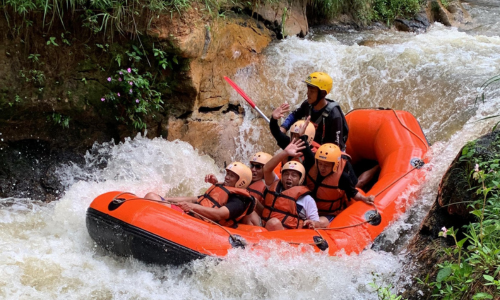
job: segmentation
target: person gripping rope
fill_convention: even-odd
[[[144,198],[153,200],[169,202],[174,204],[166,204],[172,208],[190,213],[195,217],[201,218],[197,214],[227,227],[237,227],[237,223],[246,216],[252,213],[255,206],[255,199],[246,188],[250,185],[252,177],[252,172],[247,166],[239,162],[233,162],[227,166],[225,179],[223,183],[218,183],[214,174],[207,174],[204,181],[213,184],[202,196],[196,197],[162,197],[154,193],[147,193]]]

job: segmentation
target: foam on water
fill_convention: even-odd
[[[141,196],[149,191],[174,195],[196,195],[209,186],[202,181],[205,174],[214,173],[222,180],[220,169],[210,157],[201,155],[187,143],[137,137],[118,145],[107,143],[95,146],[87,155],[85,167],[63,166],[58,172],[67,190],[59,201],[46,204],[24,199],[1,199],[0,204],[0,298],[9,299],[228,299],[304,299],[316,298],[339,299],[378,299],[368,285],[373,279],[372,273],[380,273],[380,282],[391,283],[405,263],[398,253],[422,219],[436,195],[436,188],[441,177],[461,146],[489,130],[495,120],[475,122],[481,118],[500,111],[500,88],[493,87],[485,104],[473,105],[477,87],[486,79],[500,72],[500,39],[496,37],[471,36],[436,24],[428,33],[419,35],[394,33],[373,36],[374,46],[345,45],[333,36],[317,37],[313,40],[287,39],[268,48],[265,63],[240,70],[235,79],[267,113],[285,99],[294,104],[305,98],[305,89],[300,81],[304,75],[316,70],[328,71],[334,78],[334,87],[330,97],[340,100],[344,109],[368,106],[388,106],[408,110],[417,116],[430,139],[435,142],[431,149],[426,180],[421,185],[410,188],[406,195],[414,194],[412,208],[388,229],[377,243],[397,245],[388,252],[367,250],[359,255],[330,257],[271,242],[256,250],[234,250],[221,262],[211,259],[204,259],[180,268],[149,266],[135,260],[116,257],[95,246],[85,228],[85,212],[91,201],[98,195],[111,190],[129,191]],[[255,145],[269,139],[266,125],[248,108],[237,142],[242,146],[234,156],[242,158],[257,150]]]

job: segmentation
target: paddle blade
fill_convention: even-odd
[[[240,94],[249,104],[252,108],[255,108],[256,106],[255,104],[250,98],[239,86],[226,76],[224,76],[224,79]]]

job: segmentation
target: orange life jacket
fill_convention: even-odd
[[[251,213],[255,206],[255,200],[246,189],[225,186],[221,184],[215,184],[210,187],[205,193],[205,194],[199,197],[197,203],[203,206],[213,208],[219,208],[225,205],[228,200],[230,195],[241,195],[246,205],[245,211],[239,216],[235,218],[231,219],[223,220],[219,221],[219,224],[224,226],[237,228],[237,222],[247,215]]]
[[[252,183],[247,189],[252,196],[261,203],[264,203],[264,199],[265,195],[267,192],[267,188],[263,180],[259,180],[257,181]]]
[[[346,164],[345,158],[341,158],[337,172],[329,174],[321,182],[317,183],[318,171],[316,163],[310,170],[307,175],[306,186],[311,190],[317,205],[319,215],[337,215],[347,207],[348,199],[345,192],[338,187],[339,181]]]
[[[274,217],[280,220],[283,226],[290,229],[302,228],[304,220],[301,219],[298,214],[296,202],[300,197],[311,192],[306,186],[296,186],[278,193],[277,190],[278,185],[282,183],[277,179],[268,189],[263,205],[264,207],[262,214],[262,220],[264,225],[270,219]]]

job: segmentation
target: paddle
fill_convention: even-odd
[[[265,115],[255,104],[250,98],[239,86],[226,76],[224,76],[224,78],[240,95],[247,101],[250,106],[254,109],[269,123],[270,121]]]

